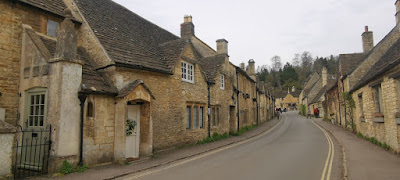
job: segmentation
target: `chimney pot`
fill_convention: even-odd
[[[369,30],[368,26],[365,26],[365,31],[362,35],[362,41],[363,49],[364,53],[368,53],[369,52],[373,49],[374,45],[373,32],[369,31]]]

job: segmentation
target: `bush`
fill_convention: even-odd
[[[64,160],[59,172],[62,174],[68,174],[72,173],[77,172],[81,173],[86,171],[88,169],[88,165],[79,166],[78,165],[75,169],[68,161]]]
[[[61,167],[60,172],[62,174],[69,174],[74,172],[74,169],[72,165],[67,161],[63,161],[63,163]]]

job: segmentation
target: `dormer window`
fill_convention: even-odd
[[[220,77],[220,89],[224,90],[225,88],[225,79],[223,74],[221,74]]]
[[[182,80],[187,82],[194,83],[194,68],[193,64],[192,64],[182,61],[181,65],[182,71]]]
[[[59,24],[58,22],[54,21],[49,19],[47,22],[47,35],[50,36],[56,37],[57,36],[57,32]]]

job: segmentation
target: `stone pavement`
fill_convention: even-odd
[[[365,140],[358,138],[357,135],[336,125],[331,124],[329,121],[323,121],[320,119],[316,120],[314,119],[317,123],[332,133],[336,139],[340,142],[344,149],[347,169],[347,178],[350,180],[396,180],[400,179],[400,157],[392,152],[384,150],[384,149]]]
[[[88,169],[85,173],[75,173],[60,177],[56,177],[52,175],[42,176],[34,178],[32,179],[60,179],[64,180],[75,179],[96,180],[103,179],[112,179],[126,175],[142,171],[171,163],[207,152],[219,148],[235,143],[245,140],[258,135],[268,130],[277,124],[280,120],[274,119],[269,121],[262,124],[256,128],[245,133],[240,136],[233,137],[210,143],[201,145],[196,145],[179,149],[172,149],[165,151],[157,153],[152,158],[145,160],[140,161],[129,165],[125,165],[111,164]]]

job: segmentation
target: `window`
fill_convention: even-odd
[[[194,117],[193,115],[194,120],[193,125],[193,129],[197,129],[198,128],[199,120],[198,108],[196,105],[194,108]]]
[[[363,102],[363,97],[361,92],[358,96],[359,105],[360,109],[359,107],[360,111],[360,116],[363,117],[364,117],[364,111],[363,113],[364,109]]]
[[[225,79],[223,74],[221,74],[220,77],[220,89],[224,90],[225,86]]]
[[[200,107],[200,128],[204,128],[204,107]]]
[[[94,111],[93,107],[93,103],[92,102],[88,102],[87,111],[87,117],[94,117],[93,114],[94,114],[93,111]]]
[[[213,107],[212,110],[212,114],[213,122],[212,120],[213,126],[218,126],[219,124],[219,108],[217,107]]]
[[[192,119],[191,114],[191,107],[189,106],[187,106],[186,111],[186,129],[190,129],[191,127],[191,117]]]
[[[383,113],[382,95],[382,91],[380,83],[379,85],[378,85],[374,87],[373,88],[374,97],[375,103],[376,113]]]
[[[27,113],[27,118],[26,125],[29,127],[41,127],[45,126],[47,108],[46,101],[46,90],[38,89],[30,91],[27,94],[27,106],[28,104]]]
[[[186,62],[182,61],[181,65],[182,71],[182,80],[184,81],[193,83],[194,81],[194,67],[193,65]]]
[[[51,20],[48,20],[47,23],[47,35],[50,36],[56,37],[57,36],[57,32],[59,23],[55,21]]]

